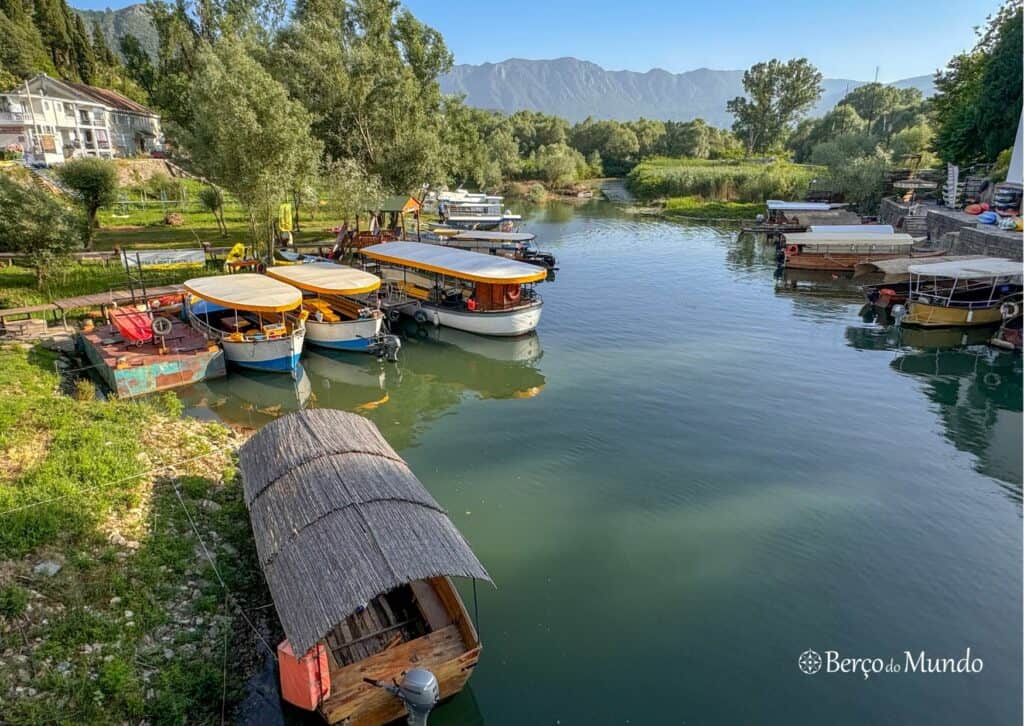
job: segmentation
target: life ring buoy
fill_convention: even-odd
[[[511,302],[516,302],[520,300],[522,291],[520,284],[516,283],[506,287],[506,298]]]
[[[1001,314],[1004,319],[1008,319],[1016,317],[1020,314],[1020,310],[1017,304],[1012,302],[1001,304],[1000,310]]]
[[[415,311],[413,318],[418,324],[422,325],[428,322],[428,316],[425,310],[421,309]]]
[[[173,326],[172,322],[167,317],[158,316],[153,318],[152,325],[152,329],[155,334],[161,336],[167,336],[172,332]]]
[[[799,246],[795,244],[791,244],[786,246],[785,251],[787,257],[794,256],[799,254]]]

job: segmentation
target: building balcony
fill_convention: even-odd
[[[0,123],[24,123],[26,114],[20,112],[0,111]]]

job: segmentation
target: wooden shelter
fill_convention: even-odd
[[[357,232],[356,247],[360,248],[373,244],[407,238],[408,230],[406,223],[406,215],[413,215],[415,234],[418,240],[420,233],[420,215],[422,208],[422,203],[414,197],[406,195],[395,195],[383,199],[368,211],[369,215],[368,229]]]
[[[315,409],[295,413],[271,422],[247,442],[239,453],[246,497],[259,559],[287,640],[279,649],[283,698],[297,705],[319,710],[329,723],[382,724],[404,715],[403,702],[363,679],[391,682],[413,668],[426,668],[436,675],[442,699],[460,691],[472,673],[481,649],[475,628],[449,577],[456,576],[492,581],[448,516],[368,419],[336,410]]]

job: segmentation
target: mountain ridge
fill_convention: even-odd
[[[631,120],[643,116],[654,119],[684,121],[699,117],[716,126],[727,127],[733,119],[724,106],[729,99],[743,94],[741,70],[718,70],[704,67],[680,73],[654,68],[644,71],[608,70],[593,62],[570,57],[543,60],[517,58],[479,64],[459,64],[439,79],[444,93],[465,95],[468,105],[509,113],[523,109],[555,114],[574,122],[590,116],[597,119]],[[836,105],[848,91],[866,83],[862,80],[823,79],[823,96],[810,113],[815,116],[822,115]],[[897,80],[889,85],[918,88],[926,97],[935,93],[931,75]]]

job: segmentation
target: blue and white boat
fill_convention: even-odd
[[[306,322],[306,340],[311,344],[329,349],[376,353],[383,341],[382,330],[384,315],[380,309],[354,297],[375,291],[381,286],[381,280],[376,275],[349,267],[329,262],[313,262],[307,264],[276,266],[266,269],[266,275],[299,289],[304,293],[303,309],[308,315]]]
[[[189,279],[183,286],[190,295],[186,297],[186,315],[191,325],[211,339],[219,342],[229,363],[249,369],[296,374],[305,336],[305,312],[301,310],[302,292],[294,287],[263,275],[244,273]]]

